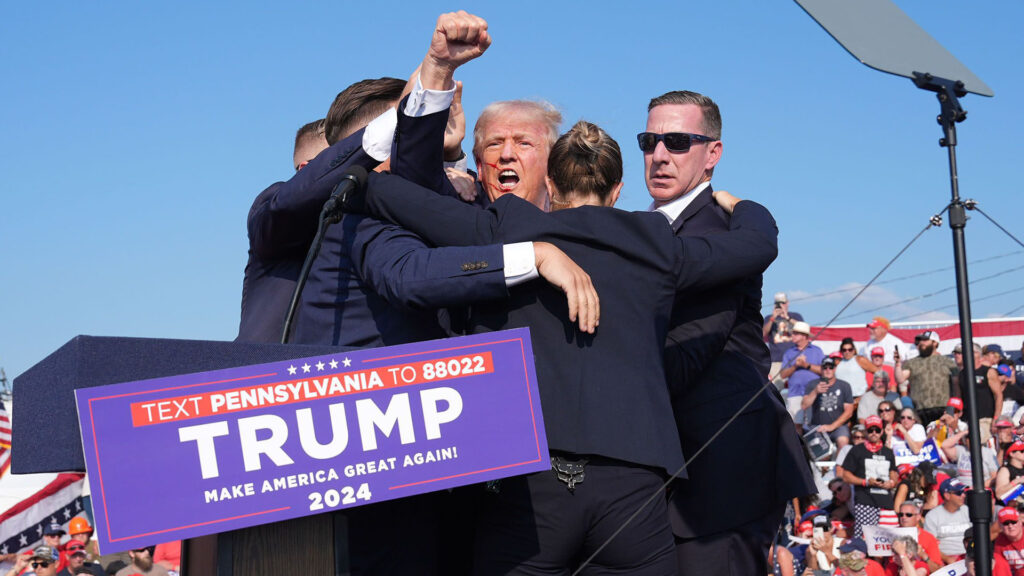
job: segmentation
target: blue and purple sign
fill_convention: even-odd
[[[107,553],[346,508],[550,468],[528,329],[518,329],[488,334],[388,347],[77,390],[76,395],[100,551]]]

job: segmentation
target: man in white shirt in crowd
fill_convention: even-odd
[[[901,339],[890,333],[891,325],[887,319],[881,316],[873,317],[873,321],[867,324],[870,333],[870,337],[865,345],[861,347],[859,354],[865,357],[869,357],[869,352],[876,347],[881,347],[884,351],[885,364],[893,365],[894,350],[898,348],[900,357],[905,359],[908,353],[906,345]]]

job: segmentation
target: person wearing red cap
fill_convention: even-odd
[[[963,402],[961,398],[957,397],[953,397],[948,400],[945,410],[941,416],[936,420],[930,422],[926,428],[926,433],[929,438],[934,438],[937,444],[941,445],[950,435],[967,430],[969,425],[961,419],[963,412]]]
[[[863,525],[877,525],[879,520],[879,510],[893,508],[892,491],[896,485],[898,477],[894,454],[892,450],[884,446],[882,435],[883,421],[877,416],[870,416],[865,421],[867,440],[863,443],[852,447],[841,464],[843,479],[855,487],[854,508],[855,524],[854,533],[856,537],[863,537]]]
[[[995,496],[999,498],[1024,483],[1024,441],[1017,440],[1013,442],[1006,448],[1004,465],[998,469],[995,481]],[[1004,504],[1020,503],[1024,502],[1024,498],[1019,496]]]
[[[71,540],[65,546],[65,551],[68,560],[68,564],[62,571],[58,572],[57,576],[73,576],[79,574],[91,574],[94,576],[106,576],[105,571],[97,564],[88,562],[88,555],[85,544],[77,540]]]
[[[884,372],[887,376],[886,380],[889,387],[888,390],[892,392],[897,392],[897,386],[895,380],[893,367],[885,362],[886,357],[884,347],[876,346],[870,349],[870,367],[865,377],[870,377],[874,381],[874,376],[880,372]]]
[[[1006,506],[997,514],[1001,529],[1000,533],[993,543],[996,554],[1001,555],[1010,566],[1014,576],[1024,576],[1024,532],[1018,510],[1010,506]]]
[[[866,325],[870,334],[870,338],[860,350],[860,355],[867,357],[872,353],[874,348],[881,347],[887,364],[891,367],[894,362],[894,351],[898,349],[898,353],[900,357],[906,357],[907,351],[905,343],[899,338],[889,332],[891,325],[889,321],[885,318],[877,315],[873,320]]]

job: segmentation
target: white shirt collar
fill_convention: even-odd
[[[667,217],[670,223],[674,222],[680,215],[692,202],[698,195],[702,191],[710,186],[710,181],[705,181],[686,194],[684,194],[668,203],[661,206],[656,206],[654,202],[649,206],[648,211],[658,211]]]

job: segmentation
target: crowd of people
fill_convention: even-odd
[[[812,342],[812,328],[796,313],[790,311],[785,293],[775,294],[775,310],[765,319],[763,333],[774,354],[773,381],[786,395],[795,426],[813,445],[829,447],[815,454],[821,467],[824,492],[797,499],[773,553],[776,574],[896,574],[925,576],[947,566],[957,575],[973,569],[971,522],[964,495],[973,485],[968,426],[964,419],[967,386],[973,385],[980,427],[984,488],[992,493],[994,553],[993,574],[1024,574],[1024,545],[1020,516],[1024,490],[1024,362],[1011,359],[998,344],[973,345],[975,381],[968,383],[963,372],[963,348],[957,344],[950,358],[939,353],[940,336],[931,330],[916,335],[913,350],[891,332],[887,318],[876,317],[869,324],[862,344],[845,337],[837,350],[827,354]],[[867,526],[916,528],[917,538],[896,538],[889,555],[881,556],[864,541],[864,530]]]
[[[181,554],[181,541],[175,541],[115,554],[100,555],[93,537],[94,529],[84,514],[70,518],[65,529],[61,523],[50,523],[42,531],[41,544],[22,553],[4,555],[0,560],[14,565],[4,576],[73,576],[81,574],[92,576],[177,576],[180,570]]]

